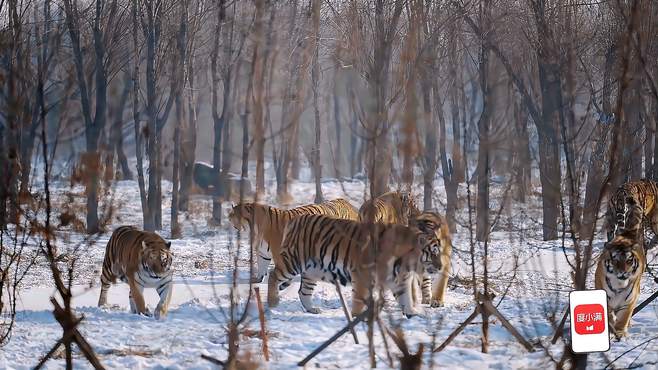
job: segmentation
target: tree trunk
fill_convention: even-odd
[[[377,0],[375,4],[374,22],[375,26],[375,35],[373,55],[373,60],[368,71],[368,89],[372,101],[367,108],[367,131],[368,139],[366,151],[366,169],[371,185],[371,197],[375,197],[387,192],[392,169],[392,153],[388,112],[387,92],[389,85],[389,75],[392,53],[393,41],[397,27],[405,2],[400,0],[396,0],[392,5],[390,18],[386,19],[384,9],[385,5],[383,0]]]
[[[643,98],[642,103],[642,119],[644,135],[643,145],[644,149],[644,179],[653,179],[653,159],[655,135],[656,126],[655,121],[651,114],[652,106],[651,102],[647,103]]]
[[[459,63],[461,55],[458,51],[458,35],[463,31],[459,22],[453,22],[450,28],[449,45],[449,70],[452,77],[452,83],[451,90],[449,94],[451,113],[452,127],[452,174],[453,180],[458,184],[465,182],[465,168],[464,161],[462,157],[463,152],[460,131],[460,122],[465,122],[466,116],[464,114],[460,121],[460,95],[463,95],[464,90],[463,73],[461,72]]]
[[[454,175],[454,169],[448,155],[446,144],[447,135],[446,130],[446,124],[442,109],[443,105],[439,90],[438,81],[433,82],[434,99],[439,123],[439,152],[441,163],[443,180],[446,193],[446,218],[451,232],[456,232],[456,221],[455,223],[457,204],[457,195],[458,183]]]
[[[653,159],[653,163],[652,178],[654,181],[658,181],[658,135],[654,131]],[[652,120],[654,123],[654,127],[658,130],[658,96],[655,96],[651,103],[651,112]]]
[[[232,86],[231,70],[232,64],[228,65],[223,78],[223,95],[222,112],[220,117],[217,106],[218,100],[219,77],[218,60],[220,43],[221,27],[226,17],[225,0],[220,0],[217,10],[218,12],[214,30],[214,37],[213,46],[210,57],[212,82],[210,83],[211,93],[211,107],[212,111],[214,139],[213,144],[213,168],[215,172],[214,179],[214,186],[212,219],[215,224],[220,224],[222,214],[221,189],[222,183],[220,173],[220,167],[222,163],[222,137],[224,133],[229,109]],[[229,60],[231,56],[229,52],[227,56]],[[228,49],[230,45],[224,47]],[[226,151],[223,156],[227,156]]]
[[[312,20],[314,32],[312,68],[312,79],[313,99],[315,126],[315,141],[312,154],[315,183],[315,203],[321,203],[324,201],[322,192],[321,181],[322,172],[321,159],[321,128],[320,113],[318,104],[319,88],[319,40],[320,36],[319,32],[320,12],[320,0],[312,0],[311,10],[312,16]]]
[[[176,110],[176,125],[174,129],[174,143],[173,162],[172,185],[171,221],[171,238],[176,239],[182,236],[178,219],[179,209],[179,180],[181,156],[181,147],[180,143],[181,139],[180,126],[183,125],[183,118],[184,114],[180,94],[178,94],[175,100]]]
[[[560,159],[557,138],[553,129],[549,134],[543,130],[538,132],[539,139],[540,173],[540,180],[542,187],[543,230],[543,240],[555,240],[557,236],[560,199],[560,182],[561,174],[559,164]]]
[[[627,179],[633,181],[638,180],[642,178],[643,138],[642,132],[644,128],[642,121],[642,110],[643,110],[641,93],[642,87],[642,81],[639,77],[642,75],[640,62],[633,59],[635,63],[629,88],[626,92],[627,96],[626,103],[623,108],[625,110],[624,115],[626,118],[626,122],[631,131],[623,136],[627,142],[624,146],[624,157],[627,161],[626,167],[628,172]]]
[[[0,148],[0,230],[5,230],[7,222],[7,203],[10,174],[8,163],[8,159],[5,150],[6,145],[5,128],[4,126],[0,126],[0,143],[2,143],[2,148]]]
[[[298,3],[296,0],[292,3],[290,15],[291,22],[288,32],[288,38],[293,41],[291,59],[288,65],[288,76],[282,104],[281,115],[281,127],[284,137],[280,144],[280,150],[277,156],[280,165],[276,168],[277,196],[277,201],[282,204],[286,204],[291,201],[291,197],[288,191],[290,166],[293,160],[294,136],[295,138],[298,121],[296,118],[294,110],[296,106],[293,100],[293,81],[295,81],[294,87],[300,88],[300,76],[301,72],[298,67],[300,59],[302,53],[301,48],[303,41],[293,42],[298,40],[297,19],[298,19],[297,10]],[[296,97],[299,99],[299,91]]]
[[[335,175],[337,179],[341,179],[341,175],[343,174],[343,161],[341,129],[342,128],[341,119],[341,113],[340,100],[338,88],[338,84],[336,81],[338,76],[334,74],[334,84],[332,93],[333,97],[333,106],[334,110],[333,114],[334,118],[334,123],[336,146],[335,157],[334,159],[335,163],[334,167],[335,171]]]
[[[561,183],[560,153],[559,149],[558,128],[562,119],[561,108],[562,110],[562,89],[558,64],[548,61],[554,56],[546,54],[549,46],[545,46],[538,51],[539,77],[542,96],[542,119],[538,128],[540,167],[540,179],[542,187],[543,235],[543,240],[553,240],[558,238],[558,219],[560,215]]]
[[[184,1],[180,3],[181,18],[179,30],[176,39],[176,43],[177,47],[176,54],[177,59],[174,63],[174,69],[171,93],[175,94],[176,118],[176,125],[174,129],[174,146],[173,159],[172,190],[171,217],[171,238],[174,239],[181,237],[181,232],[178,219],[179,209],[179,193],[181,165],[181,127],[187,126],[184,124],[185,116],[182,96],[186,82],[186,71],[188,39],[188,1]]]
[[[22,196],[28,193],[29,183],[32,166],[32,155],[34,151],[35,138],[37,134],[36,131],[38,126],[37,115],[35,114],[33,118],[33,122],[28,126],[28,133],[23,129],[21,132],[20,157],[20,185],[19,194]],[[14,174],[18,176],[18,173]]]
[[[515,115],[514,119],[515,125],[515,133],[517,137],[515,148],[514,159],[515,182],[516,184],[515,200],[526,204],[527,196],[531,190],[531,165],[532,161],[531,157],[529,136],[527,127],[528,119],[527,112],[521,104],[515,100],[514,105]]]
[[[185,128],[183,132],[181,144],[181,157],[180,192],[178,204],[180,211],[188,211],[189,195],[193,180],[197,134],[197,102],[195,90],[195,71],[194,67],[195,59],[195,52],[194,43],[192,40],[191,53],[189,56],[187,78],[189,86],[189,91],[187,94],[187,103],[188,117]]]
[[[107,104],[107,78],[105,68],[105,55],[104,36],[100,29],[102,7],[100,1],[95,1],[95,14],[92,27],[94,59],[95,105],[95,111],[92,118],[91,97],[87,84],[82,48],[80,44],[80,21],[77,17],[77,3],[72,4],[70,0],[65,0],[64,4],[66,20],[73,52],[73,57],[76,73],[77,84],[80,91],[80,98],[85,126],[86,150],[82,157],[82,161],[86,176],[86,190],[87,202],[86,231],[90,234],[99,232],[98,205],[98,184],[100,169],[100,160],[98,150],[98,142],[101,131],[105,128]]]
[[[256,199],[264,198],[265,192],[264,152],[265,142],[265,138],[263,106],[263,100],[265,73],[264,73],[267,63],[266,55],[262,51],[264,42],[263,37],[263,16],[265,4],[264,0],[255,0],[255,12],[254,29],[253,33],[254,37],[253,62],[254,93],[253,98],[254,146],[256,158]],[[252,99],[252,95],[247,95],[247,99]]]
[[[118,104],[114,110],[114,122],[111,123],[111,139],[110,139],[113,150],[116,153],[122,175],[122,179],[127,180],[133,180],[133,175],[130,170],[123,146],[123,114],[130,92],[132,82],[130,76],[126,73],[124,85]]]
[[[588,240],[592,238],[596,230],[594,230],[598,210],[597,203],[603,184],[605,175],[607,143],[610,125],[597,121],[591,141],[591,152],[588,171],[585,188],[586,189],[581,230],[581,239]],[[612,113],[611,103],[612,75],[615,57],[615,45],[611,45],[606,54],[603,76],[603,112],[598,112],[607,115]]]
[[[438,165],[437,160],[437,134],[436,123],[433,116],[431,98],[431,89],[429,80],[431,73],[425,73],[422,77],[421,86],[422,92],[424,124],[425,124],[424,164],[423,181],[423,208],[427,211],[432,209],[433,181],[436,174]]]
[[[489,83],[489,41],[488,36],[482,36],[482,42],[479,66],[479,80],[482,93],[482,111],[478,122],[479,138],[477,173],[476,223],[476,239],[481,242],[487,242],[489,235],[489,181],[490,177],[489,146],[489,136],[491,112],[491,93]],[[481,14],[480,23],[484,32],[488,32],[488,25],[490,21],[490,0],[484,0],[484,14]],[[487,321],[485,313],[483,311],[483,332],[482,351],[487,353],[487,343],[488,339],[486,335],[485,324]]]
[[[132,77],[132,104],[135,138],[135,148],[137,164],[137,169],[138,185],[140,193],[140,198],[142,209],[144,227],[146,222],[151,219],[145,184],[142,144],[142,131],[140,123],[139,90],[139,73],[140,57],[138,39],[138,25],[137,0],[133,0],[131,8],[133,27],[132,32],[134,53],[136,57],[134,59],[134,65]]]

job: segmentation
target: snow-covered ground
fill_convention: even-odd
[[[224,360],[227,353],[226,327],[234,258],[236,254],[235,231],[225,222],[219,226],[208,226],[212,204],[208,197],[192,196],[189,212],[182,214],[183,238],[173,240],[175,279],[174,293],[168,317],[161,321],[128,313],[128,286],[121,283],[111,287],[108,301],[113,308],[96,308],[99,291],[98,282],[104,250],[110,231],[87,243],[80,234],[65,228],[59,231],[58,248],[77,257],[74,281],[74,305],[78,314],[85,315],[80,329],[107,368],[151,368],[194,369],[215,368],[211,363],[201,358],[202,353]],[[554,368],[564,349],[563,341],[550,346],[553,327],[548,318],[553,314],[559,320],[566,306],[570,284],[570,270],[564,255],[572,255],[568,242],[541,242],[539,200],[533,197],[527,205],[505,210],[488,246],[491,290],[496,294],[495,305],[504,297],[498,308],[537,349],[530,354],[493,318],[491,328],[489,354],[480,353],[480,317],[440,353],[425,350],[424,365],[454,369]],[[317,315],[304,313],[297,297],[298,282],[283,292],[280,306],[272,310],[265,308],[271,361],[265,363],[260,350],[261,340],[253,334],[259,327],[256,309],[251,305],[248,327],[240,343],[241,353],[248,353],[264,367],[275,369],[295,368],[298,362],[346,324],[334,286],[320,283],[314,297],[323,311]],[[25,278],[18,303],[19,311],[12,339],[7,346],[0,348],[0,369],[31,369],[61,336],[61,329],[52,316],[49,298],[54,292],[48,268],[40,261]],[[445,306],[440,308],[423,307],[424,315],[402,320],[397,305],[391,302],[384,311],[388,325],[401,325],[414,351],[421,342],[427,347],[438,346],[473,310],[468,231],[460,225],[454,236],[453,269]],[[309,367],[354,369],[369,367],[366,328],[362,325],[356,328],[361,344],[356,345],[348,333],[310,362]],[[653,303],[635,317],[628,340],[613,344],[609,353],[589,355],[593,368],[601,368],[619,355],[658,334],[658,305]],[[121,180],[113,188],[112,228],[124,224],[141,225],[141,210],[137,182]],[[363,202],[365,187],[361,181],[341,182],[327,180],[322,183],[326,199],[345,197],[358,207]],[[650,342],[639,346],[615,362],[614,367],[655,367],[658,360],[657,343]],[[54,200],[60,210],[65,206],[83,212],[83,189],[63,182],[53,184]],[[248,247],[243,242],[238,255],[240,297],[247,297]],[[312,203],[314,195],[314,183],[298,182],[291,186],[296,204]],[[163,183],[163,237],[169,237],[170,183]],[[377,330],[375,337],[378,368],[388,368],[385,345]],[[435,196],[440,211],[445,198],[442,181],[437,179]],[[647,275],[643,287],[643,299],[658,287]],[[62,354],[47,363],[47,368],[63,368],[64,362]],[[147,289],[146,302],[152,309],[157,302],[156,292]],[[458,218],[461,225],[467,225],[466,204],[461,204]],[[76,368],[90,368],[81,355],[76,354]],[[274,186],[269,184],[265,200],[274,204]],[[478,244],[476,264],[481,272],[483,246]],[[494,185],[492,199],[499,201],[504,190]],[[266,302],[267,284],[260,284],[260,294]],[[413,190],[420,205],[422,192],[419,187]],[[346,297],[350,301],[350,289],[344,289]],[[598,240],[594,247],[598,251],[602,244]],[[499,206],[494,202],[491,209],[496,212]],[[392,349],[394,359],[400,353]]]

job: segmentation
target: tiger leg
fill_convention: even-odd
[[[251,277],[251,283],[261,283],[264,277],[267,273],[268,268],[271,261],[272,257],[270,250],[269,245],[260,238],[254,242],[256,242],[258,247],[257,250],[257,268],[256,275]]]
[[[111,284],[116,281],[116,277],[114,275],[111,270],[111,255],[108,255],[109,252],[106,250],[100,279],[101,283],[101,290],[98,303],[98,307],[104,306],[107,302],[107,295]]]
[[[146,309],[145,301],[143,295],[143,291],[144,287],[136,282],[133,277],[129,277],[128,281],[130,288],[129,296],[131,305],[131,312],[133,313],[142,314],[148,316],[152,314]]]
[[[316,314],[320,313],[320,308],[313,306],[312,299],[313,292],[317,282],[309,277],[306,273],[301,273],[301,282],[300,287],[298,292],[301,303],[305,310],[309,313]]]
[[[654,212],[655,214],[650,218],[649,223],[650,223],[651,237],[647,243],[645,243],[645,250],[649,250],[653,248],[657,245],[658,245],[658,212]]]
[[[412,289],[412,285],[415,280],[413,274],[408,274],[408,276],[404,277],[401,282],[397,283],[393,282],[389,284],[389,288],[393,291],[393,294],[396,299],[401,307],[404,315],[408,318],[418,315],[420,313],[416,309],[413,303],[411,295]]]
[[[171,276],[166,277],[156,289],[160,298],[160,300],[155,310],[154,314],[156,319],[164,318],[166,316],[171,298],[173,289],[173,284]]]
[[[366,300],[369,294],[368,290],[368,282],[361,278],[355,277],[353,285],[352,304],[352,314],[354,318],[364,312],[366,307]]]
[[[104,268],[101,277],[101,289],[98,304],[99,307],[106,305],[107,301],[107,295],[111,284],[111,280],[106,277],[107,272],[106,272]]]
[[[270,270],[268,277],[268,307],[274,307],[278,306],[279,302],[279,290],[284,289],[289,286],[293,276],[287,277],[285,275],[281,270],[275,267]]]
[[[617,340],[619,340],[627,335],[627,331],[629,326],[632,314],[633,308],[629,305],[615,313],[616,317],[616,321],[614,322],[614,326],[615,336]]]
[[[443,270],[440,272],[440,276],[436,285],[432,298],[431,307],[442,307],[444,303],[445,291],[446,293],[449,276],[449,267],[445,266]]]
[[[422,275],[422,284],[421,288],[422,294],[422,304],[430,304],[430,302],[432,294],[432,279],[431,275],[425,272]]]

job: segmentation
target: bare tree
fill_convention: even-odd
[[[173,106],[175,96],[174,89],[170,89],[163,108],[160,109],[159,100],[164,95],[158,87],[158,78],[167,63],[157,63],[160,58],[165,59],[165,55],[159,55],[163,48],[162,41],[163,22],[167,22],[171,4],[167,3],[162,4],[156,0],[134,0],[137,14],[134,21],[138,19],[146,50],[145,60],[146,68],[145,82],[146,92],[145,108],[147,119],[146,129],[142,133],[147,139],[146,147],[149,164],[148,179],[148,190],[143,198],[147,203],[143,205],[144,215],[144,229],[150,231],[161,229],[162,225],[161,188],[162,169],[161,146],[162,129],[163,129]],[[174,79],[171,86],[175,86]],[[139,58],[135,63],[140,63]],[[137,150],[142,150],[138,146]]]
[[[319,68],[320,32],[320,18],[321,4],[320,0],[312,0],[311,5],[311,13],[313,32],[313,41],[310,47],[313,51],[311,75],[312,80],[313,100],[315,131],[315,138],[312,152],[313,170],[315,181],[315,203],[321,203],[324,199],[322,192],[321,179],[322,174],[321,155],[321,127],[320,112],[318,103],[319,95],[319,86],[320,72]]]
[[[93,52],[94,70],[94,83],[93,90],[88,84],[85,69],[85,61],[89,56],[84,55],[86,47],[82,43],[82,20],[85,15],[80,12],[77,1],[63,0],[67,27],[72,48],[77,83],[80,95],[81,110],[85,125],[86,150],[81,159],[86,177],[87,211],[87,233],[95,233],[99,231],[98,207],[98,185],[100,170],[99,138],[102,131],[105,127],[107,116],[107,97],[109,60],[106,52],[108,48],[107,41],[112,39],[111,32],[117,32],[117,23],[122,17],[121,10],[116,1],[106,3],[99,0],[94,2],[93,11],[91,18],[91,34],[93,42],[90,48]]]

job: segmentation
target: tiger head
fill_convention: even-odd
[[[643,261],[644,257],[642,253],[642,248],[629,233],[624,233],[614,237],[612,241],[608,242],[605,247],[604,256],[604,263],[607,275],[612,275],[621,281],[625,281],[631,278],[635,278]]]
[[[252,214],[254,209],[251,203],[239,203],[234,206],[228,215],[229,220],[236,230],[244,231],[249,225],[249,221],[253,216]]]
[[[152,278],[161,278],[168,274],[171,270],[173,254],[170,250],[171,246],[171,242],[165,242],[162,238],[159,237],[155,238],[148,238],[142,241],[141,268]]]
[[[418,228],[421,232],[419,239],[423,246],[422,251],[421,261],[428,273],[436,273],[444,268],[442,258],[442,249],[446,247],[441,243],[449,243],[442,235],[442,227],[446,224],[441,216],[433,212],[422,212],[411,220],[410,224]]]

